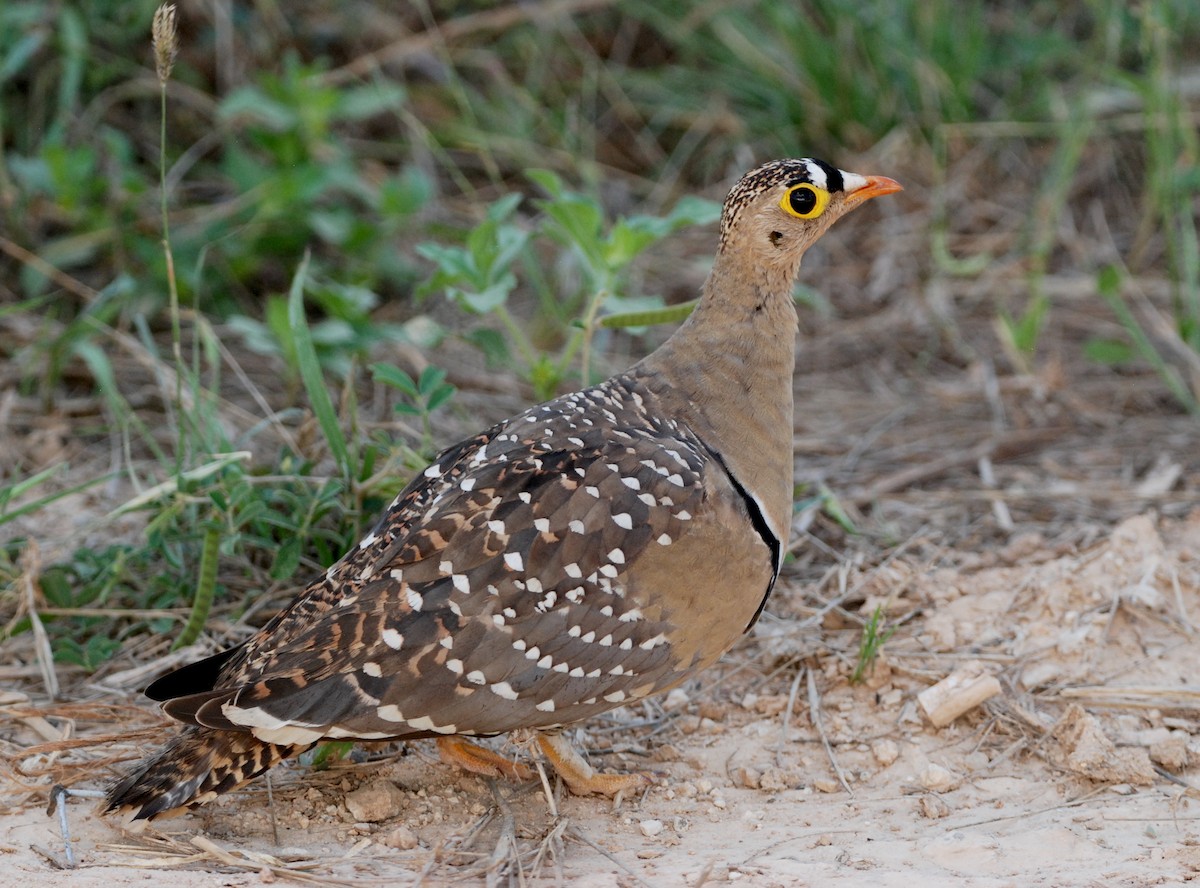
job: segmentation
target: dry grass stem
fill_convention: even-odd
[[[821,713],[821,703],[811,663],[806,671],[807,681],[808,701],[810,709],[810,720],[816,729],[831,765],[841,785],[849,795],[853,796],[854,792],[850,787],[826,733]]]

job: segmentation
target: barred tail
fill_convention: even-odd
[[[185,728],[157,753],[142,762],[130,773],[111,787],[106,798],[108,811],[135,809],[134,820],[181,813],[185,809],[200,805],[251,780],[281,761],[305,751],[312,745],[274,745],[258,740],[251,733],[208,729],[191,726]]]

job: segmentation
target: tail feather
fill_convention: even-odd
[[[183,730],[161,749],[112,786],[107,793],[107,811],[135,810],[134,819],[170,816],[204,803],[249,781],[283,760],[301,753],[313,745],[275,745],[258,740],[251,733],[214,730],[190,726]]]

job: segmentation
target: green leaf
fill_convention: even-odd
[[[552,202],[541,202],[540,206],[553,224],[548,233],[560,240],[579,249],[591,265],[597,269],[603,264],[603,255],[601,247],[601,230],[604,219],[600,209],[593,201],[573,195],[565,195]]]
[[[413,398],[418,397],[418,390],[417,385],[408,374],[399,368],[391,365],[380,363],[374,363],[370,368],[376,380],[392,386]]]
[[[448,383],[443,383],[434,390],[427,399],[426,404],[426,411],[433,412],[447,402],[457,391],[456,387]]]
[[[42,31],[33,31],[16,42],[0,62],[0,84],[4,83],[24,68],[25,64],[41,49],[46,39],[46,33]]]
[[[563,195],[564,189],[561,178],[554,172],[544,169],[531,169],[525,171],[526,177],[539,186],[556,199]]]
[[[427,399],[428,395],[443,383],[447,372],[441,368],[431,365],[427,365],[421,372],[417,384],[417,388],[418,392],[422,397]]]
[[[505,304],[509,294],[516,286],[516,277],[510,274],[502,277],[494,284],[480,291],[474,291],[457,288],[451,288],[446,292],[450,299],[472,312],[478,314],[486,314]]]
[[[666,218],[670,224],[672,231],[694,225],[704,225],[714,223],[720,219],[722,210],[722,203],[692,195],[688,195],[680,199]]]
[[[337,119],[352,120],[363,120],[387,112],[392,112],[402,108],[407,97],[406,91],[398,84],[386,82],[379,82],[368,85],[350,89],[340,94],[336,107],[336,112],[333,116]]]
[[[428,203],[433,195],[433,187],[429,177],[417,167],[409,167],[397,175],[386,179],[380,186],[377,193],[378,209],[384,216],[406,217],[415,213]]]
[[[284,103],[270,97],[256,87],[249,86],[235,89],[218,104],[218,118],[227,122],[239,118],[255,122],[273,131],[282,132],[295,128],[299,123],[300,118],[295,109]]]
[[[504,366],[510,361],[511,353],[507,341],[499,331],[488,328],[479,328],[466,334],[465,338],[482,352],[489,367]]]
[[[507,219],[518,207],[523,197],[520,193],[513,193],[504,196],[493,202],[486,213],[486,217],[488,221],[499,223]]]
[[[296,534],[287,538],[277,551],[269,572],[272,578],[278,580],[285,580],[294,575],[299,567],[302,551],[301,537]]]

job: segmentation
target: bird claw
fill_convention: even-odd
[[[655,782],[653,775],[645,772],[638,772],[627,774],[598,774],[579,754],[561,734],[538,734],[537,739],[540,749],[572,793],[578,795],[601,794],[612,798],[623,792],[647,788]]]

